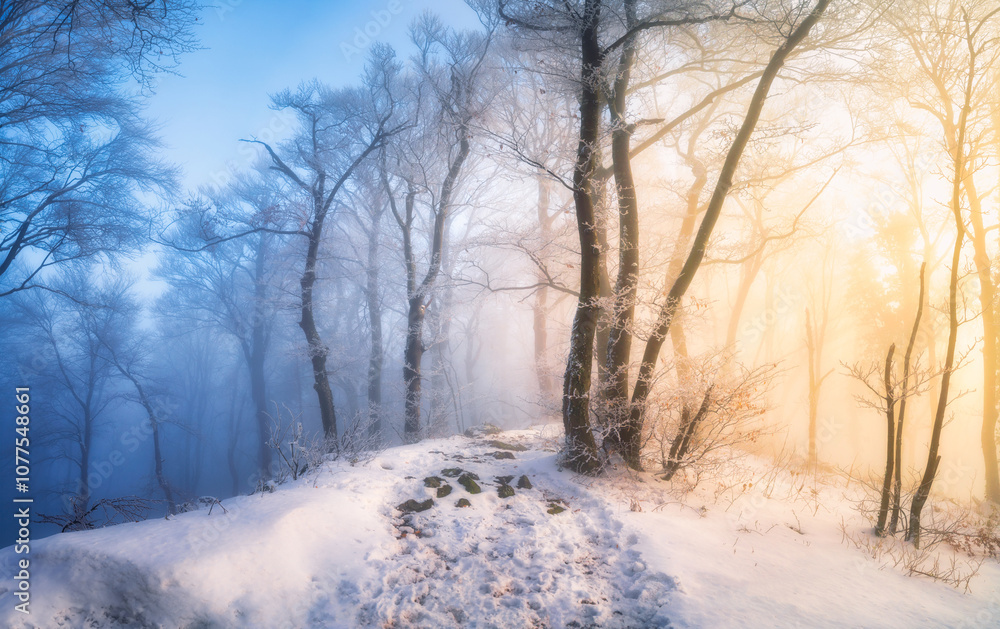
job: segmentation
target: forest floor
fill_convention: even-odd
[[[685,492],[652,476],[614,469],[598,479],[576,476],[558,468],[559,425],[472,438],[459,436],[388,449],[364,463],[329,462],[269,493],[233,498],[212,507],[172,517],[48,537],[32,545],[31,616],[15,612],[11,578],[0,583],[0,626],[49,628],[74,627],[300,628],[307,627],[445,628],[449,627],[648,628],[1000,627],[1000,567],[994,559],[976,560],[943,544],[924,556],[901,543],[878,541],[853,505],[862,488],[839,475],[807,475],[750,457]],[[3,574],[13,575],[18,557],[10,546],[0,552]],[[409,500],[434,502],[424,511],[405,514],[397,507]],[[950,576],[957,585],[907,573],[916,570]]]

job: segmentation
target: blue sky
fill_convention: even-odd
[[[162,77],[149,101],[147,114],[160,125],[160,134],[166,145],[165,157],[183,168],[182,184],[189,190],[206,183],[224,180],[229,169],[246,167],[252,162],[248,146],[238,142],[243,137],[277,135],[287,127],[282,117],[269,109],[269,95],[315,77],[334,86],[356,83],[363,67],[365,50],[353,55],[355,41],[366,29],[373,39],[394,45],[403,57],[408,56],[408,28],[413,19],[430,8],[448,23],[462,28],[479,25],[474,14],[461,0],[407,0],[313,1],[215,0],[217,6],[204,9],[197,34],[204,49],[182,57],[178,75]]]

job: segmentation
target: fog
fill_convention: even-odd
[[[47,136],[48,159],[5,148],[0,293],[4,383],[31,389],[30,474],[36,537],[140,517],[162,517],[197,499],[266,491],[326,456],[355,460],[390,446],[459,434],[489,424],[504,429],[570,421],[580,399],[588,425],[564,444],[570,469],[632,465],[679,483],[710,482],[713,462],[752,453],[787,466],[845,474],[878,490],[886,464],[885,381],[906,412],[900,435],[902,490],[908,497],[922,485],[944,380],[946,406],[932,495],[976,504],[988,496],[989,460],[996,461],[996,282],[1000,223],[998,53],[990,43],[1000,23],[981,1],[969,17],[983,30],[968,35],[954,10],[939,25],[939,39],[916,37],[909,22],[946,9],[933,2],[881,21],[864,2],[825,17],[779,71],[726,186],[721,184],[762,73],[805,3],[759,3],[754,27],[726,20],[645,32],[613,47],[629,30],[625,16],[611,11],[599,29],[608,48],[592,82],[600,87],[594,141],[583,139],[587,83],[581,80],[580,44],[563,30],[529,29],[532,19],[556,26],[569,19],[554,2],[533,13],[519,3],[502,19],[494,3],[480,2],[477,18],[408,14],[409,32],[396,22],[365,48],[365,66],[338,80],[289,82],[277,93],[255,76],[227,77],[270,101],[240,118],[281,117],[275,134],[251,123],[227,144],[214,135],[203,151],[238,156],[219,177],[180,176],[168,162],[192,132],[158,133],[145,123],[143,80],[108,57],[103,88],[112,103],[65,104],[3,135],[5,146]],[[198,38],[188,23],[171,32],[180,73]],[[661,348],[645,361],[661,313],[673,306]],[[691,285],[670,301],[693,248],[703,253],[686,276]],[[668,450],[688,425],[694,440],[680,458]],[[574,450],[585,432],[594,440],[593,465]],[[638,436],[625,437],[629,412],[641,415]],[[955,308],[954,361],[949,368],[950,306]],[[721,193],[718,221],[706,227],[705,215]],[[107,171],[75,184],[94,160]],[[955,266],[956,213],[964,230]],[[15,478],[15,461],[5,457],[4,478]],[[625,356],[608,349],[626,335]],[[622,47],[635,53],[625,73]]]

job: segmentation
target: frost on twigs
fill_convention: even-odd
[[[701,475],[711,471],[731,456],[733,446],[751,451],[769,429],[764,426],[763,417],[767,409],[767,394],[778,372],[778,365],[772,364],[751,368],[730,361],[728,356],[721,352],[688,359],[673,382],[662,382],[648,400],[643,436],[644,469],[660,472],[665,480],[672,480],[677,473],[684,471],[693,477],[696,486]]]
[[[359,413],[348,425],[337,438],[324,438],[320,435],[307,434],[300,419],[302,415],[293,412],[285,405],[274,404],[274,412],[271,416],[271,437],[267,443],[274,453],[275,464],[271,465],[275,480],[280,483],[290,479],[295,481],[311,469],[318,469],[323,461],[339,460],[346,461],[352,465],[369,462],[385,449],[385,444],[377,432],[372,430],[367,416]]]
[[[153,508],[156,501],[134,496],[123,496],[125,497],[100,499],[88,508],[82,500],[77,499],[72,501],[71,513],[59,515],[38,514],[37,522],[58,525],[62,532],[92,529],[128,522],[136,522],[145,520],[148,514]]]

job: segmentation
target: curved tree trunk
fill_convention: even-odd
[[[704,256],[708,241],[721,212],[722,206],[728,194],[744,150],[758,121],[770,88],[780,69],[791,52],[807,35],[829,5],[830,0],[819,0],[813,9],[773,54],[759,81],[742,124],[728,152],[716,185],[688,257],[678,277],[674,282],[660,311],[654,331],[647,342],[634,391],[627,428],[628,446],[631,460],[637,461],[646,404],[653,380],[656,363],[681,299],[692,282]]]
[[[305,269],[300,279],[301,299],[301,316],[299,324],[306,338],[314,379],[313,387],[318,397],[320,416],[325,438],[330,442],[337,440],[338,435],[334,400],[326,365],[329,349],[320,336],[315,322],[313,293],[316,280],[316,265],[326,211],[322,206],[322,199],[316,200],[317,210],[309,233]]]

